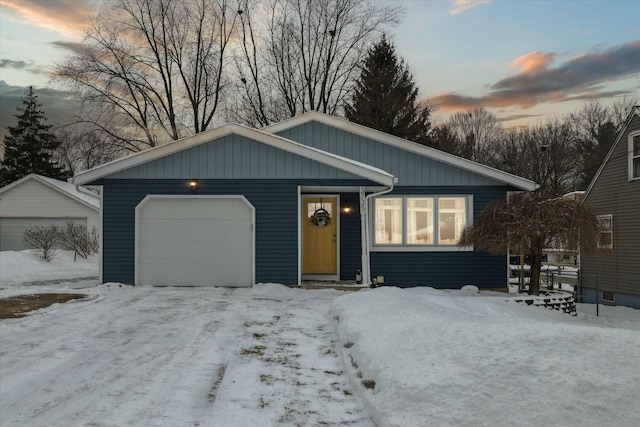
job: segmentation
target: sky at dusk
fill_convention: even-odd
[[[451,113],[476,108],[486,108],[497,115],[505,128],[530,124],[549,116],[578,110],[584,102],[599,100],[606,104],[621,96],[640,97],[640,0],[397,0],[373,0],[379,2],[403,5],[406,9],[404,21],[389,32],[399,54],[409,65],[422,96],[437,105],[436,120],[445,120]],[[52,65],[70,53],[69,47],[82,40],[83,28],[100,4],[101,0],[0,0],[0,127],[7,127],[27,85],[34,85],[50,121],[60,120],[58,111],[64,107],[64,93],[49,82]]]

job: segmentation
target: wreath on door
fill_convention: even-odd
[[[320,227],[328,226],[331,222],[331,215],[324,207],[323,199],[320,197],[320,208],[316,209],[312,215],[310,216],[310,220],[313,225]]]
[[[323,227],[331,223],[331,215],[328,211],[323,208],[318,208],[313,214],[310,218],[310,220],[315,226]]]

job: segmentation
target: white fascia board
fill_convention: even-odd
[[[232,134],[246,137],[257,141],[319,162],[362,177],[387,186],[393,185],[397,179],[386,171],[346,158],[301,144],[282,137],[236,124],[230,124],[178,140],[125,157],[77,174],[73,179],[74,184],[85,184],[109,175],[176,153],[219,138]]]
[[[261,129],[263,132],[275,133],[301,125],[309,122],[316,121],[344,131],[371,139],[429,158],[508,184],[527,191],[532,191],[539,188],[538,184],[530,180],[477,163],[467,159],[398,137],[340,118],[312,111]]]
[[[147,149],[107,163],[77,174],[72,179],[74,184],[82,185],[115,173],[179,152],[201,144],[208,141],[225,136],[232,133],[231,126],[225,126],[203,132],[195,135],[172,141],[162,145]]]
[[[592,189],[599,178],[604,168],[613,154],[622,139],[622,136],[626,133],[628,128],[636,115],[640,117],[640,106],[635,106],[632,110],[627,119],[610,148],[608,152],[596,173],[592,179],[581,200],[581,204],[585,202],[589,195]]]
[[[59,181],[52,178],[42,176],[34,173],[30,173],[24,177],[9,184],[4,187],[0,188],[0,194],[20,185],[25,182],[32,179],[61,194],[97,212],[99,211],[99,202],[97,206],[81,198],[50,181]],[[60,182],[64,184],[61,180]]]

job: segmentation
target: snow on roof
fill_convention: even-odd
[[[4,192],[19,185],[24,182],[30,179],[34,179],[92,208],[98,210],[100,206],[100,195],[84,187],[80,187],[71,183],[48,177],[33,173],[32,173],[0,189],[0,193]]]

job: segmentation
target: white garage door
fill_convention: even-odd
[[[13,251],[29,249],[28,245],[23,240],[24,232],[29,228],[37,226],[43,227],[56,226],[63,228],[70,222],[87,227],[87,218],[0,218],[0,251]]]
[[[243,196],[147,196],[136,209],[137,244],[136,249],[136,283],[140,285],[169,286],[220,286],[243,287],[252,286],[254,281],[254,208]]]

